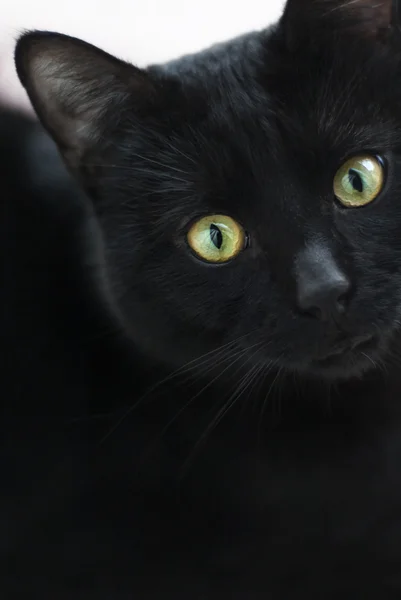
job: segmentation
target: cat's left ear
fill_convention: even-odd
[[[386,40],[392,30],[392,26],[397,24],[397,11],[399,0],[287,0],[286,6],[283,17],[283,22],[295,37],[327,37],[333,34],[340,35],[346,33],[372,40]]]
[[[85,42],[69,36],[48,32],[31,32],[22,36],[17,43],[15,54],[16,67],[19,77],[27,92],[38,117],[57,143],[67,163],[72,169],[76,169],[84,155],[94,147],[102,143],[107,135],[107,129],[116,124],[128,102],[130,107],[139,109],[150,101],[155,92],[155,86],[147,73]]]

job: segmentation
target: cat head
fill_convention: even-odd
[[[273,27],[156,68],[139,69],[75,38],[48,32],[32,32],[21,36],[16,49],[17,71],[39,117],[56,142],[66,162],[92,200],[101,227],[107,280],[115,311],[141,349],[163,361],[178,365],[221,347],[236,348],[239,358],[330,379],[359,376],[387,357],[401,325],[401,48],[393,3],[388,0],[289,0],[281,20]]]

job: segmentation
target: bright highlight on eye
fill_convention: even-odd
[[[221,263],[229,261],[236,257],[245,248],[246,237],[243,228],[235,220],[228,216],[222,215],[211,215],[202,218],[192,225],[187,235],[188,244],[191,248],[199,257],[208,262],[215,263]]]
[[[360,155],[349,159],[338,171],[334,179],[334,193],[337,199],[346,207],[356,208],[364,206],[370,203],[378,196],[382,189],[384,184],[384,168],[380,161],[375,157],[367,155]]]

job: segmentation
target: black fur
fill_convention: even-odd
[[[4,437],[2,598],[56,598],[61,600],[194,599],[397,599],[401,593],[401,380],[399,375],[401,307],[401,158],[401,42],[388,2],[314,0],[305,11],[302,0],[292,0],[276,27],[244,36],[195,56],[141,71],[77,40],[57,34],[34,32],[21,38],[16,51],[17,70],[45,127],[51,132],[69,168],[87,194],[79,193],[48,146],[58,176],[44,184],[37,162],[28,186],[5,194],[5,225],[4,346],[7,350],[1,389],[5,399]],[[229,214],[244,226],[250,243],[234,261],[214,267],[194,257],[185,236],[193,220],[209,213]],[[363,152],[381,156],[387,180],[379,198],[362,209],[345,209],[333,197],[333,177],[346,158]],[[321,319],[299,308],[299,289],[306,281],[337,271],[349,280],[345,313]],[[13,154],[14,181],[20,181],[29,164]],[[350,348],[354,341],[367,338],[367,345]],[[38,141],[43,134],[28,123]],[[26,136],[16,146],[28,148]],[[32,146],[27,157],[38,158]]]

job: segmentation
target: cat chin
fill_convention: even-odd
[[[379,369],[379,365],[373,361],[375,359],[366,359],[362,358],[357,360],[353,363],[349,364],[342,364],[338,361],[329,365],[320,365],[316,363],[312,363],[306,367],[301,369],[301,373],[309,377],[328,380],[334,382],[338,382],[353,379],[362,379],[369,372]]]
[[[360,380],[374,371],[381,375],[388,372],[390,367],[394,365],[396,360],[400,361],[401,357],[400,351],[401,345],[401,331],[397,323],[382,328],[379,334],[361,336],[349,344],[342,350],[333,350],[325,355],[304,357],[299,361],[291,360],[292,370],[297,372],[301,376],[340,382],[353,379]]]
[[[378,371],[383,371],[383,351],[379,350],[377,344],[374,348],[373,344],[371,348],[367,347],[365,351],[355,351],[351,350],[319,360],[313,360],[301,366],[301,368],[297,370],[306,375],[321,379],[325,379],[333,381],[343,381],[351,379],[361,379],[368,373],[375,370]]]

